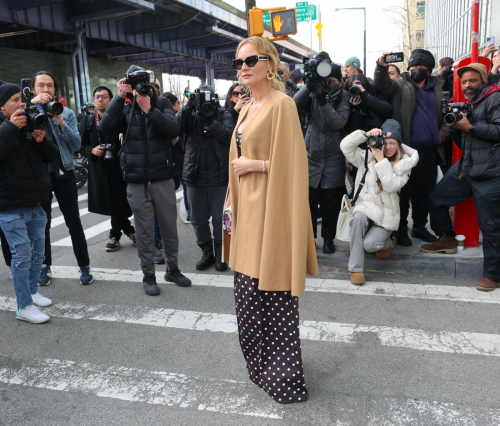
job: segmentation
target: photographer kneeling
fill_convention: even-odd
[[[111,90],[102,86],[96,88],[93,94],[95,101],[97,112],[86,115],[80,124],[80,133],[82,140],[82,147],[83,153],[89,160],[88,190],[89,194],[88,208],[90,212],[104,215],[111,216],[111,228],[108,242],[104,250],[111,252],[117,251],[120,247],[120,240],[122,232],[126,235],[135,243],[135,230],[128,218],[133,215],[127,200],[126,191],[126,184],[122,179],[118,153],[121,147],[118,133],[109,137],[101,133],[100,123],[105,111],[113,96]]]
[[[215,96],[214,89],[210,86],[202,84],[199,89],[189,100],[177,115],[181,125],[181,136],[185,136],[186,141],[183,171],[183,181],[187,188],[188,201],[191,211],[193,227],[195,231],[197,242],[202,251],[202,258],[196,263],[196,269],[204,270],[214,263],[217,271],[223,271],[227,270],[227,264],[221,261],[222,249],[222,217],[228,182],[229,154],[231,139],[235,124],[232,115],[228,109],[218,109],[214,103]],[[213,234],[213,244],[209,221],[212,216]],[[201,101],[200,95],[205,95],[205,101]]]
[[[417,165],[419,157],[417,151],[403,144],[399,125],[397,121],[390,119],[384,122],[381,129],[374,129],[366,133],[361,130],[357,130],[342,140],[340,147],[346,158],[353,165],[358,168],[353,203],[354,216],[350,220],[351,233],[350,254],[348,268],[351,273],[351,284],[360,285],[365,283],[364,268],[364,251],[371,252],[376,252],[378,258],[383,259],[388,257],[393,246],[390,234],[398,228],[400,218],[399,197],[398,193],[407,182],[412,168]],[[362,149],[358,146],[368,141],[368,151]]]

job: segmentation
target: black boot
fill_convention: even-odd
[[[406,247],[412,246],[412,242],[408,235],[408,231],[405,227],[405,229],[399,229],[397,235],[396,240],[398,245]]]
[[[222,243],[218,243],[214,241],[215,251],[215,259],[216,265],[215,267],[217,271],[222,272],[227,270],[227,263],[221,261],[222,255]]]
[[[197,270],[205,270],[215,263],[215,259],[213,250],[212,241],[211,239],[211,241],[203,244],[199,244],[199,245],[202,250],[202,258],[197,262],[196,267]]]
[[[433,243],[437,241],[437,240],[436,236],[432,235],[425,227],[426,226],[422,226],[420,227],[413,227],[411,234],[411,236],[415,238],[419,238],[424,241],[429,243]]]
[[[335,248],[333,240],[329,239],[324,239],[323,251],[324,253],[328,253],[330,254],[335,252]]]
[[[158,295],[160,294],[160,290],[156,282],[156,277],[153,275],[147,275],[143,277],[143,284],[144,290],[146,295],[153,296]]]

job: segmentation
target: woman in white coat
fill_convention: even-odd
[[[340,147],[348,162],[358,168],[355,190],[356,195],[366,169],[366,163],[368,169],[365,179],[365,184],[360,191],[353,210],[354,214],[350,221],[351,232],[350,255],[348,268],[351,273],[351,284],[361,285],[365,283],[364,268],[364,252],[376,252],[377,258],[384,259],[389,256],[393,245],[391,237],[392,232],[398,229],[400,219],[399,192],[408,181],[412,168],[418,164],[418,152],[402,143],[399,123],[391,118],[384,122],[381,129],[374,129],[369,132],[357,130],[342,140]],[[371,137],[383,140],[383,145],[379,148],[368,146],[368,153],[358,147]]]

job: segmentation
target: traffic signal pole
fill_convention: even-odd
[[[254,7],[256,7],[256,0],[245,0],[246,10],[247,14],[248,12],[248,11]]]

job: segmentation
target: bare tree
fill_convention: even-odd
[[[167,91],[168,91],[174,94],[174,95],[180,99],[182,99],[184,91],[184,87],[183,89],[181,82],[180,77],[181,76],[172,74],[167,74],[167,84],[168,88]]]

